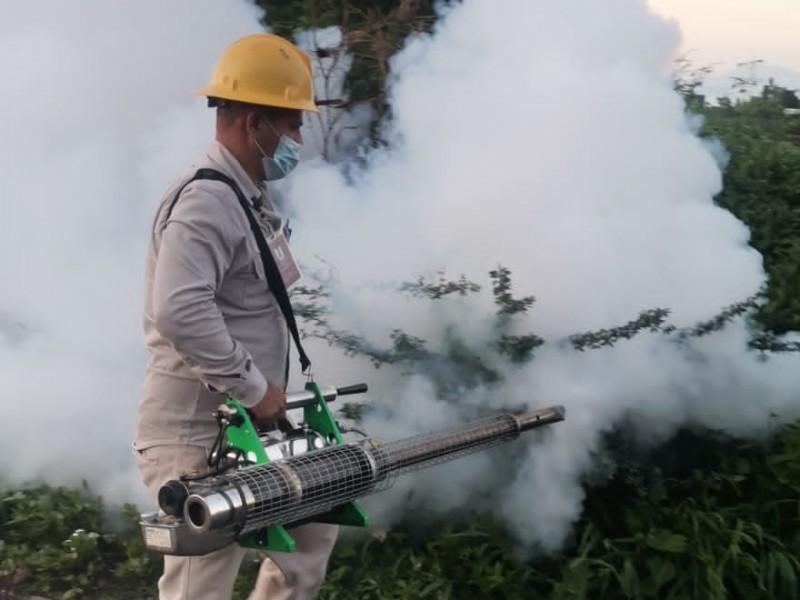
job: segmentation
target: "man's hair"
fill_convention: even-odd
[[[216,98],[208,98],[208,106],[217,108],[217,118],[231,121],[246,111],[257,111],[260,116],[263,116],[272,122],[293,115],[297,112],[295,109],[267,106],[253,104]]]

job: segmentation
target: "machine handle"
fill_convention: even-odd
[[[359,383],[337,388],[337,394],[341,396],[348,395],[364,393],[368,391],[368,387],[366,383]]]
[[[322,390],[323,399],[328,403],[332,402],[340,395],[349,395],[367,392],[367,383],[359,383],[337,388],[328,388],[328,390]],[[303,391],[287,393],[287,410],[302,408],[315,402],[315,398],[314,393],[308,390]]]

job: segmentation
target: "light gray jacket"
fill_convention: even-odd
[[[243,210],[230,186],[218,181],[196,180],[186,187],[165,222],[165,216],[178,190],[200,168],[214,168],[235,179],[246,197],[263,207],[253,211],[267,239],[280,225],[280,221],[263,189],[251,181],[235,157],[220,143],[213,142],[206,156],[175,182],[164,196],[154,218],[147,256],[145,285],[144,332],[150,355],[139,408],[135,447],[139,449],[165,444],[211,445],[218,429],[212,414],[228,393],[250,408],[266,394],[267,382],[285,388],[287,371],[288,333],[285,320],[267,284],[259,251]]]

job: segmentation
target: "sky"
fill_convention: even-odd
[[[682,31],[681,50],[694,52],[699,61],[720,64],[728,68],[739,62],[761,59],[769,63],[800,71],[800,3],[795,0],[647,0],[649,5],[659,14],[677,21]]]
[[[664,17],[675,20],[679,24],[682,36],[679,52],[691,59],[695,66],[715,66],[716,75],[727,75],[740,63],[763,60],[764,64],[755,68],[755,75],[765,79],[773,75],[778,83],[792,89],[800,88],[800,3],[796,0],[646,0],[653,10]],[[715,89],[725,91],[724,82],[715,82]]]
[[[475,412],[565,405],[567,420],[515,443],[515,460],[502,466],[485,454],[400,481],[391,492],[369,500],[375,523],[392,523],[407,510],[489,509],[511,524],[524,546],[558,549],[581,514],[582,478],[591,471],[604,433],[622,421],[635,423],[642,440],[661,441],[687,422],[709,425],[747,436],[762,436],[774,422],[800,416],[800,372],[795,355],[762,360],[747,350],[745,322],[690,345],[653,333],[608,349],[581,353],[570,350],[567,335],[625,324],[645,308],[668,307],[672,324],[685,328],[756,292],[766,281],[760,255],[748,245],[748,227],[712,201],[721,188],[725,152],[718,142],[700,139],[670,81],[670,66],[680,47],[679,27],[648,12],[640,0],[468,0],[442,18],[433,35],[414,36],[393,60],[390,96],[394,120],[385,133],[390,143],[347,172],[314,156],[312,130],[304,160],[280,190],[295,217],[292,244],[307,273],[318,270],[334,279],[333,306],[342,327],[380,346],[396,328],[427,339],[431,350],[444,349],[457,331],[463,345],[503,375],[497,385],[464,390],[457,405],[439,400],[427,379],[388,367],[377,371],[316,339],[305,345],[321,385],[368,381],[368,400],[385,408],[384,416],[364,424],[370,434],[390,440],[450,425]],[[143,263],[152,215],[167,184],[204,153],[213,134],[213,113],[191,91],[205,84],[218,54],[232,40],[262,28],[251,3],[184,0],[156,4],[146,13],[137,0],[49,2],[0,3],[0,67],[13,84],[0,97],[0,228],[0,382],[5,390],[0,412],[0,485],[36,480],[74,484],[84,479],[111,501],[147,502],[130,453],[137,402],[147,358],[141,332]],[[537,296],[532,311],[504,325],[508,334],[536,333],[548,341],[530,364],[514,367],[497,354],[495,309],[487,273],[499,265],[511,269],[514,296]],[[432,303],[392,293],[385,283],[438,277],[441,271],[483,284],[482,293]]]

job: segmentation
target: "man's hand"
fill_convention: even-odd
[[[281,420],[286,417],[286,399],[284,391],[279,387],[268,382],[268,389],[261,401],[250,409],[256,424],[259,427]]]

